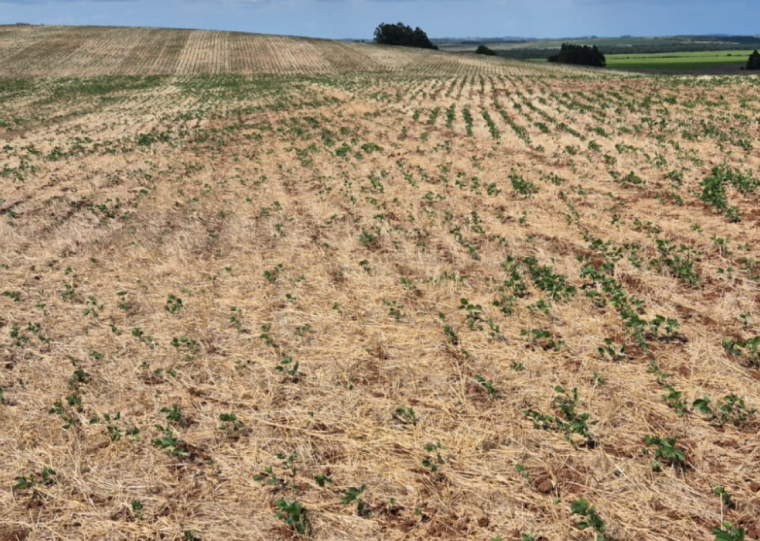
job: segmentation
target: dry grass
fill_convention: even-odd
[[[758,334],[757,194],[727,190],[742,219],[735,224],[700,200],[703,179],[722,162],[760,177],[757,83],[750,79],[619,79],[545,67],[524,73],[521,64],[283,38],[217,36],[229,51],[255,46],[266,52],[241,68],[240,57],[227,56],[225,70],[291,71],[285,76],[189,75],[222,69],[208,43],[187,49],[205,34],[142,30],[34,28],[1,34],[0,65],[20,75],[42,73],[56,63],[42,53],[63,40],[86,74],[166,73],[170,76],[0,80],[0,294],[0,474],[0,539],[286,539],[291,530],[274,516],[278,498],[305,504],[310,539],[519,539],[522,532],[544,540],[594,539],[570,511],[572,501],[586,497],[606,523],[608,540],[706,540],[723,520],[732,520],[756,539],[760,530],[760,449],[757,418],[720,425],[692,407],[693,400],[738,395],[748,408],[760,408],[758,368],[722,348],[723,337],[746,339]],[[592,444],[575,434],[536,428],[523,411],[558,415],[554,386],[578,390],[577,413],[588,412]],[[652,469],[653,456],[642,453],[647,435],[678,438],[687,466]],[[344,68],[326,67],[342,50],[354,65],[384,72],[313,77]],[[672,337],[654,337],[649,324],[659,314],[681,325]],[[626,359],[614,361],[597,351],[607,337],[628,347]],[[340,499],[350,488],[364,485],[365,517]],[[637,341],[630,311],[634,297],[644,302],[638,316],[647,326]],[[167,435],[157,425],[180,439],[175,457],[153,442]],[[520,336],[523,328],[549,331],[558,346]],[[89,43],[105,43],[110,32],[120,33],[108,54],[91,52]],[[685,413],[663,399],[669,385],[682,394]],[[284,357],[300,364],[296,378],[277,370]],[[728,509],[712,489],[723,485],[737,504]],[[234,413],[243,425],[222,430],[220,415]],[[510,175],[533,183],[536,190],[514,190]],[[562,274],[575,292],[551,294]],[[532,277],[529,256],[552,271]],[[504,267],[512,255],[525,290]],[[271,466],[279,486],[255,479]],[[664,257],[656,241],[671,240],[676,251]],[[73,65],[62,64],[48,76],[76,73]],[[35,485],[11,488],[34,474]],[[280,39],[296,47],[285,56]],[[460,308],[464,297],[478,314]],[[175,404],[183,416],[166,418]],[[172,51],[154,58],[151,47]],[[473,118],[470,136],[463,110]],[[319,474],[333,480],[319,487]]]

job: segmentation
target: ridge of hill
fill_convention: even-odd
[[[352,72],[389,73],[424,75],[452,75],[482,73],[535,73],[556,72],[556,68],[528,65],[500,59],[489,59],[413,49],[381,46],[370,44],[309,38],[217,31],[150,28],[42,26],[0,26],[0,74],[12,77],[84,77],[118,75],[184,75],[229,73],[246,74],[291,74],[324,75]]]

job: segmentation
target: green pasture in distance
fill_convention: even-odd
[[[731,51],[695,52],[673,53],[627,54],[607,55],[607,67],[615,69],[648,69],[685,70],[730,64],[745,64],[752,50],[734,50]]]
[[[666,53],[620,54],[606,55],[607,67],[612,69],[643,70],[695,70],[717,66],[745,64],[752,50],[730,50],[728,51],[716,51],[694,52]],[[545,62],[547,58],[536,58],[531,61]]]
[[[455,51],[474,51],[478,44],[483,44],[494,50],[504,50],[528,48],[540,50],[545,49],[549,50],[558,49],[565,42],[576,44],[595,45],[603,50],[607,47],[627,47],[680,44],[689,43],[692,39],[685,37],[660,37],[656,38],[648,37],[629,37],[595,38],[555,39],[544,39],[524,41],[508,41],[504,42],[484,40],[470,40],[465,43],[460,40],[449,41],[432,39],[442,50]]]

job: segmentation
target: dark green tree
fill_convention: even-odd
[[[760,70],[760,53],[758,50],[754,50],[754,51],[749,57],[746,68],[748,70]]]
[[[496,56],[497,54],[496,52],[484,45],[479,45],[476,50],[476,54],[486,55],[491,56]]]
[[[418,27],[414,29],[400,22],[396,24],[390,24],[382,23],[375,29],[374,36],[375,42],[381,44],[432,49],[439,49],[429,39],[426,33]]]
[[[606,67],[606,59],[603,53],[595,46],[567,44],[562,44],[558,54],[549,57],[548,61],[558,63],[581,65],[600,67]]]

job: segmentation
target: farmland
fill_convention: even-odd
[[[740,68],[746,65],[751,50],[689,52],[667,53],[624,54],[616,54],[606,55],[607,67],[611,69],[639,71],[696,72],[703,72],[708,73],[712,70],[718,69],[731,70],[737,74],[741,73]],[[535,62],[545,62],[547,58],[534,58]]]
[[[415,49],[399,49],[362,44],[313,39],[226,32],[140,28],[131,29],[100,27],[0,27],[0,74],[7,78],[50,77],[68,78],[75,77],[238,74],[319,76],[339,74],[392,73],[399,75],[430,76],[488,73],[504,63],[484,65],[482,61],[439,54],[433,56]],[[537,73],[536,69],[528,68],[524,72]],[[512,73],[522,72],[513,65]]]
[[[747,59],[752,52],[751,50],[735,50],[731,51],[695,52],[656,54],[636,54],[632,55],[624,54],[611,55],[607,56],[608,67],[615,69],[655,70],[693,70],[708,69],[718,67],[733,67],[737,69],[747,64]]]
[[[527,40],[504,40],[483,38],[479,40],[438,40],[437,43],[442,50],[450,51],[473,52],[479,43],[484,43],[504,57],[522,59],[545,58],[557,52],[563,43],[596,46],[607,55],[662,55],[676,53],[728,53],[738,50],[752,50],[760,46],[760,38],[756,36],[686,36],[654,37],[637,37],[629,36],[609,38],[597,37]]]
[[[0,30],[0,307],[0,539],[258,539],[667,540],[760,539],[760,227],[760,79],[747,77],[646,77],[507,60],[315,40],[179,30],[34,27]]]

